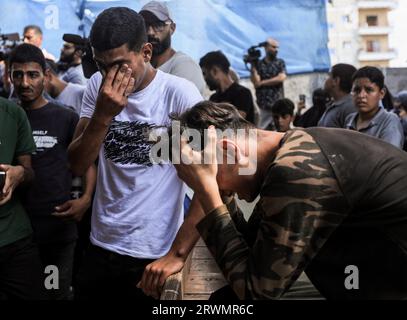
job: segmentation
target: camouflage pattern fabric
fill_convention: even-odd
[[[279,150],[269,167],[260,192],[260,199],[247,223],[242,214],[234,202],[228,205],[229,213],[221,214],[216,211],[206,216],[197,226],[198,230],[231,286],[240,299],[278,299],[289,289],[324,244],[330,235],[348,215],[351,209],[339,186],[331,166],[312,136],[302,130],[294,130],[287,133]]]

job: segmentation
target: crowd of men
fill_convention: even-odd
[[[0,299],[148,299],[158,298],[168,276],[181,270],[190,252],[201,235],[229,283],[212,299],[274,299],[284,297],[302,273],[306,273],[322,297],[334,299],[405,299],[407,295],[407,205],[407,155],[403,150],[407,133],[407,92],[401,92],[392,100],[380,69],[368,66],[358,69],[346,63],[332,66],[324,87],[312,92],[313,107],[307,109],[303,96],[297,104],[283,96],[287,74],[284,60],[278,57],[279,42],[271,38],[266,40],[264,58],[250,66],[251,80],[255,89],[256,102],[249,89],[240,84],[225,54],[220,51],[207,52],[198,62],[172,47],[171,38],[176,29],[176,23],[164,2],[150,1],[138,13],[128,8],[117,7],[104,10],[93,23],[89,38],[98,71],[87,80],[82,69],[83,46],[65,41],[58,61],[43,49],[41,28],[31,25],[24,28],[24,42],[13,50],[6,64],[3,83],[7,86],[7,98],[0,98],[0,209]],[[181,123],[181,129],[197,129],[208,142],[199,152],[182,139],[179,151],[188,160],[212,159],[210,163],[191,161],[154,163],[149,155],[154,144],[147,133],[169,126],[170,121]],[[344,288],[344,269],[355,264],[362,274],[358,291]],[[235,197],[249,201],[261,197],[248,221],[244,218]],[[255,136],[218,137],[215,129],[255,131]],[[47,286],[48,265],[58,268],[58,287]],[[254,174],[240,175],[239,169],[253,169]],[[252,144],[257,145],[255,157],[249,152]],[[206,85],[212,93],[205,101]],[[221,149],[226,161],[218,160]],[[187,186],[193,191],[188,202]],[[257,118],[255,101],[260,111]]]

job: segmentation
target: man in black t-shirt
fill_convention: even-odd
[[[254,123],[254,107],[252,95],[249,89],[238,84],[230,77],[230,63],[224,54],[220,51],[214,51],[208,53],[200,59],[200,65],[206,82],[210,90],[217,90],[210,98],[211,101],[216,102],[226,102],[235,106],[239,111],[243,118],[252,123]]]
[[[273,116],[274,123],[278,132],[286,132],[291,129],[294,112],[294,108],[295,108],[294,104],[291,100],[287,98],[283,98],[276,101],[272,107],[271,111]]]
[[[73,137],[78,118],[76,113],[64,107],[50,103],[43,97],[46,71],[45,59],[40,49],[30,44],[22,44],[13,51],[10,61],[11,78],[20,101],[21,106],[25,109],[32,128],[36,149],[32,156],[32,165],[35,172],[35,179],[25,195],[24,204],[32,223],[34,231],[34,237],[39,247],[40,255],[46,274],[51,271],[45,267],[52,265],[58,267],[58,285],[47,287],[50,299],[69,299],[71,295],[70,291],[74,250],[77,237],[77,231],[76,222],[80,220],[90,204],[95,182],[94,175],[94,168],[89,168],[86,178],[86,189],[81,199],[71,200],[70,195],[72,176],[68,166],[67,149]]]

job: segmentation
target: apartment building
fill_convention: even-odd
[[[329,46],[331,58],[333,64],[340,62],[350,63],[358,67],[366,65],[371,65],[381,67],[387,67],[391,66],[391,61],[397,58],[397,50],[390,45],[390,36],[394,29],[394,24],[389,21],[389,13],[397,8],[398,4],[398,0],[390,0],[386,1],[376,0],[332,0],[327,2],[327,14],[329,30]]]

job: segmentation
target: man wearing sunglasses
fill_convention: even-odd
[[[164,3],[157,1],[151,1],[142,7],[140,14],[144,19],[148,38],[148,41],[153,45],[153,54],[151,62],[154,67],[159,69],[164,72],[175,75],[193,82],[200,92],[202,95],[205,88],[205,84],[200,67],[193,59],[184,53],[179,51],[175,51],[171,46],[171,37],[175,31],[176,27],[168,8]]]

